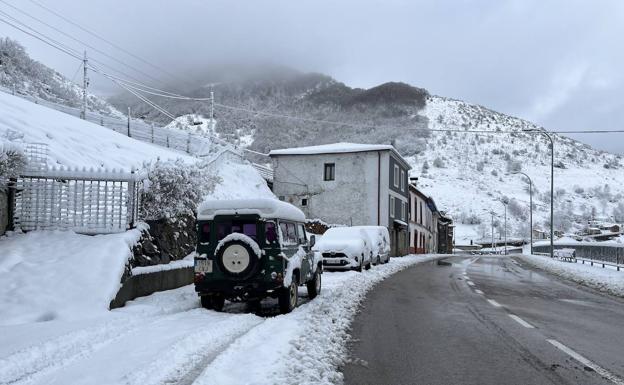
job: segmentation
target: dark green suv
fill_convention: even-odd
[[[197,256],[195,260],[195,289],[199,296],[203,307],[221,311],[225,300],[236,301],[259,301],[266,297],[278,298],[281,313],[288,313],[298,305],[298,286],[306,284],[309,298],[314,298],[319,294],[321,287],[322,261],[320,255],[310,251],[315,240],[313,235],[308,239],[304,226],[305,216],[299,209],[287,203],[274,199],[252,199],[250,200],[217,200],[203,202],[198,211],[197,229],[198,233]]]

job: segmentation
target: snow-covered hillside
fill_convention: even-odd
[[[0,91],[0,105],[2,109],[0,116],[0,139],[18,143],[43,143],[49,146],[48,165],[56,167],[110,169],[114,168],[128,171],[133,168],[140,168],[143,163],[160,158],[164,160],[181,158],[191,162],[196,160],[181,152],[138,141],[106,128]]]
[[[528,236],[529,195],[527,180],[521,175],[509,175],[515,171],[526,172],[534,181],[534,221],[538,227],[546,228],[549,215],[550,169],[550,152],[548,139],[543,135],[520,132],[527,129],[542,129],[533,123],[496,112],[483,107],[441,97],[431,96],[423,113],[428,117],[430,129],[484,130],[492,133],[432,132],[425,151],[408,159],[414,168],[411,175],[419,177],[418,185],[435,199],[439,208],[450,213],[458,224],[458,242],[490,236],[490,211],[495,210],[498,222],[502,226],[504,208],[501,199],[510,198],[508,217],[511,235]],[[620,165],[621,157],[593,149],[589,146],[559,135],[555,135],[555,227],[564,231],[572,231],[585,225],[592,216],[610,218],[615,221],[624,221],[623,187],[619,181],[624,180],[624,170]],[[500,133],[513,130],[514,134]]]

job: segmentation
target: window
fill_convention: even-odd
[[[401,177],[400,182],[401,187],[401,191],[405,191],[405,174],[404,170],[401,170],[400,173]]]
[[[399,167],[398,165],[394,165],[394,169],[393,180],[394,187],[399,188]]]
[[[420,203],[420,222],[419,222],[422,226],[423,222],[423,214],[422,216],[423,209],[422,200]]]
[[[266,243],[271,244],[277,243],[278,239],[276,225],[274,222],[269,221],[265,223],[265,237]]]
[[[390,197],[390,217],[393,218],[395,217],[395,199],[394,197]]]
[[[335,180],[335,163],[325,163],[324,166],[324,180],[327,181],[331,181]]]
[[[302,199],[301,204],[301,206],[307,206],[308,202],[308,199],[304,199],[306,198]]]
[[[296,245],[297,243],[296,229],[294,223],[280,222],[280,230],[282,238],[282,243],[285,245]]]
[[[224,222],[219,222],[217,225],[217,240],[220,241],[228,235],[235,233],[240,233],[248,236],[256,241],[257,241],[257,230],[255,221],[226,221]]]
[[[201,225],[201,229],[199,233],[200,242],[203,243],[209,243],[210,241],[210,227],[211,227],[210,223],[204,223],[202,224]]]
[[[407,203],[403,201],[402,202],[402,213],[401,218],[402,220],[406,220],[407,212]]]
[[[297,227],[298,242],[300,245],[304,245],[307,244],[307,241],[305,229],[303,224],[298,224]]]

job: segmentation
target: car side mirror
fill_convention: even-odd
[[[310,238],[309,243],[310,247],[313,247],[315,244],[316,239],[315,235],[311,235]]]

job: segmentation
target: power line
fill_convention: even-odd
[[[89,30],[84,27],[42,4],[38,1],[34,0],[29,0],[30,2],[43,9],[51,13],[60,18],[66,22],[76,27],[90,35],[106,43],[124,53],[143,63],[148,65],[157,70],[169,76],[174,79],[182,80],[178,75],[173,74],[159,66],[149,61],[142,58],[118,45],[92,31]],[[191,79],[183,80],[186,84],[194,86],[194,85]]]
[[[162,81],[154,77],[135,67],[130,65],[103,51],[75,37],[36,17],[29,14],[7,2],[4,0],[0,0],[0,2],[10,7],[24,15],[57,32],[67,37],[76,42],[81,44],[106,57],[136,72],[141,74],[146,77],[158,82]],[[25,25],[23,22],[20,24]],[[92,57],[91,60],[95,60]],[[18,20],[16,19],[13,17],[14,20]]]

